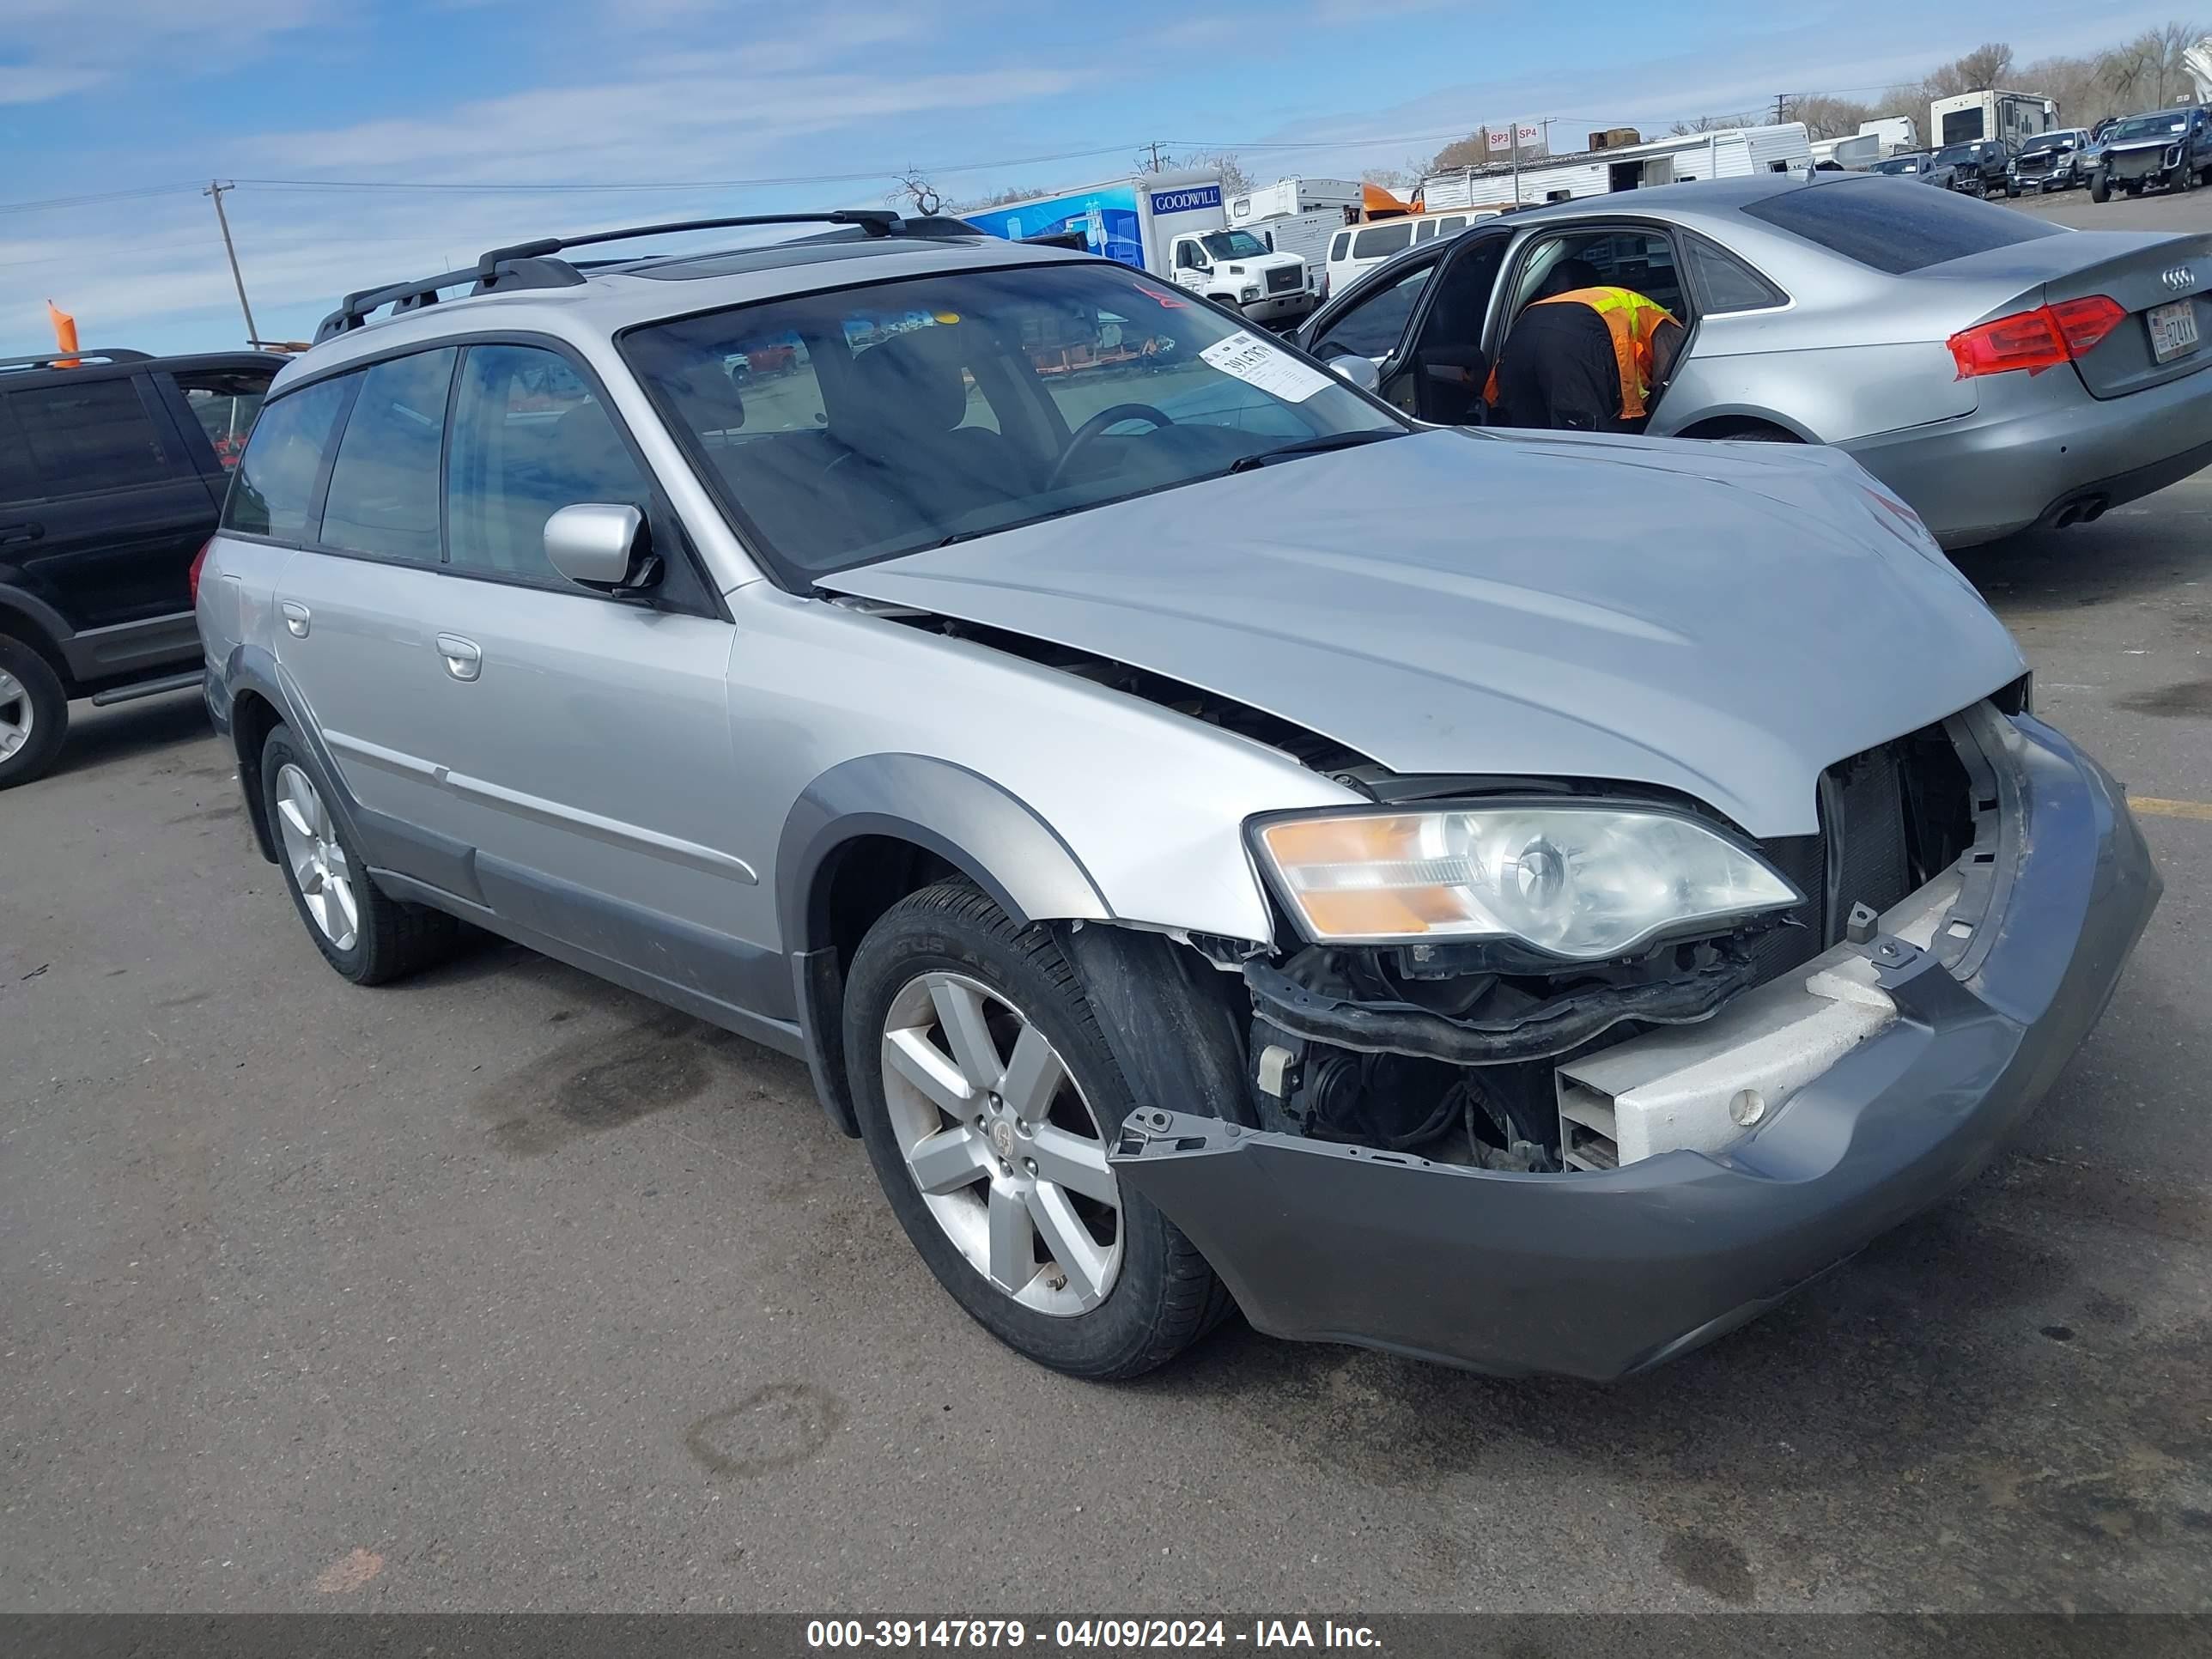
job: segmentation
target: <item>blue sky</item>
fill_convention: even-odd
[[[1872,92],[1999,34],[2021,58],[2098,49],[2166,17],[2171,5],[2019,0],[1996,13],[1885,0],[1796,3],[1591,0],[1537,8],[1471,0],[1134,0],[1079,7],[1045,0],[630,0],[620,5],[544,0],[0,0],[0,356],[49,349],[46,298],[77,314],[84,343],[173,350],[234,346],[244,333],[204,185],[211,176],[249,181],[225,198],[261,334],[303,338],[341,292],[466,262],[494,243],[636,221],[881,201],[896,168],[922,164],[951,200],[1012,185],[1067,186],[1116,175],[1145,140],[1237,151],[1256,179],[1397,165],[1486,120],[1553,116],[1559,149],[1599,125],[1660,130],[1676,117],[1769,105],[1776,92]],[[592,185],[590,191],[530,193],[495,185]]]

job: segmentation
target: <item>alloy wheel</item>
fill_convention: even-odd
[[[0,668],[0,761],[10,758],[24,748],[31,738],[35,719],[35,710],[27,688],[12,674]]]
[[[881,1042],[882,1075],[891,1126],[906,1166],[933,1218],[972,1267],[1016,1303],[1042,1314],[1069,1317],[1098,1307],[1111,1291],[1122,1263],[1123,1239],[1118,1181],[1107,1164],[1108,1138],[1060,1054],[1043,1032],[1001,994],[963,975],[931,971],[909,981],[892,1000]]]
[[[300,767],[288,763],[279,769],[276,781],[276,813],[285,857],[311,919],[334,949],[351,950],[357,938],[360,917],[349,864],[325,807],[312,781]]]

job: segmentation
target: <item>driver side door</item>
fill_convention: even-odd
[[[1407,368],[1404,347],[1414,313],[1439,262],[1436,257],[1424,257],[1390,269],[1352,290],[1341,311],[1323,319],[1305,346],[1312,356],[1325,362],[1332,356],[1352,355],[1367,358],[1376,365],[1381,379],[1380,395],[1408,415],[1417,414],[1414,380]]]

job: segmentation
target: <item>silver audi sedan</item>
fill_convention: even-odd
[[[1676,185],[1511,213],[1379,266],[1317,312],[1296,334],[1297,343],[1364,382],[1372,362],[1383,397],[1420,419],[1455,425],[1484,420],[1483,385],[1522,313],[1562,263],[1573,258],[1668,307],[1686,326],[1686,341],[1643,419],[1620,426],[1648,435],[1820,442],[1841,447],[1911,505],[1947,548],[1970,546],[2029,527],[2081,523],[2212,464],[2212,235],[2069,231],[1992,203],[1873,175],[1802,173]]]

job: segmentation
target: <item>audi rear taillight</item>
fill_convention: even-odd
[[[2097,295],[2057,302],[1981,324],[1950,337],[1948,343],[1961,379],[2022,370],[2033,375],[2082,356],[2100,343],[2127,315],[2123,307],[2107,296]]]
[[[204,566],[212,546],[212,538],[201,547],[188,568],[188,592],[190,603],[196,607]]]

